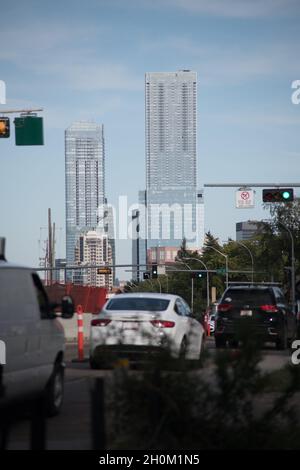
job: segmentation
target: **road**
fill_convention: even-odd
[[[87,361],[80,363],[71,361],[76,357],[76,346],[69,344],[67,348],[66,360],[67,364],[66,372],[65,401],[63,410],[60,416],[47,420],[47,449],[66,449],[70,450],[87,449],[91,449],[90,429],[91,425],[90,414],[90,392],[94,377],[104,377],[109,378],[113,372],[109,370],[91,370]],[[19,419],[17,423],[13,426],[9,442],[9,449],[29,449],[29,438],[30,426],[29,419],[24,417]],[[290,359],[290,351],[277,351],[270,347],[263,350],[263,359],[260,365],[263,371],[273,371],[280,368],[289,363]],[[207,340],[207,346],[212,358],[215,353],[214,343],[212,339]],[[212,359],[208,361],[207,369],[211,369]],[[196,373],[203,373],[203,369],[201,369]]]

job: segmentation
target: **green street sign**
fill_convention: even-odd
[[[32,116],[22,116],[14,119],[15,129],[15,141],[16,145],[20,146],[35,145],[44,145],[43,130],[43,117]]]
[[[226,268],[219,268],[215,271],[219,274],[226,274]]]

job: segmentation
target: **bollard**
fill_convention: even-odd
[[[84,339],[83,320],[83,309],[81,305],[78,305],[76,310],[77,312],[77,316],[78,336],[78,360],[83,362],[84,358]]]

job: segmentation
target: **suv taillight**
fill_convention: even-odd
[[[91,326],[95,326],[104,327],[108,325],[111,321],[110,319],[93,319],[91,322]]]
[[[265,312],[272,313],[278,312],[278,309],[276,305],[272,305],[266,304],[265,305],[261,305],[260,308],[261,310]]]
[[[175,322],[171,321],[158,320],[154,320],[150,322],[154,327],[163,328],[173,328],[175,326]]]
[[[219,304],[217,308],[218,312],[227,312],[232,309],[232,304],[226,303],[223,303]]]

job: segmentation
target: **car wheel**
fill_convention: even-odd
[[[285,326],[282,332],[282,335],[277,339],[276,344],[276,349],[279,350],[286,350],[287,348],[287,332]]]
[[[217,349],[221,348],[225,348],[226,346],[226,342],[225,338],[218,336],[216,337],[215,335],[215,345]]]
[[[48,417],[56,416],[60,413],[63,402],[64,394],[64,367],[60,364],[56,364],[53,371],[52,375],[46,387],[45,395],[46,413]]]

